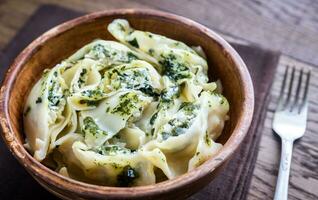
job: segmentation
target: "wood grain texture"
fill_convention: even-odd
[[[283,78],[283,76],[286,65],[295,65],[298,69],[303,68],[306,70],[311,69],[312,71],[312,79],[309,89],[309,112],[307,128],[304,136],[294,144],[294,149],[291,168],[289,191],[289,200],[318,199],[318,172],[317,168],[318,164],[318,141],[317,136],[318,120],[318,105],[317,101],[318,97],[318,69],[293,59],[287,56],[282,56],[272,88],[271,93],[272,97],[267,110],[267,116],[263,131],[263,136],[260,145],[260,149],[249,193],[248,199],[272,199],[274,194],[274,190],[279,167],[280,145],[280,138],[273,134],[271,127],[273,116],[278,100],[279,93]]]
[[[318,51],[318,1],[314,0],[273,0],[269,1],[253,0],[243,0],[239,1],[227,0],[167,0],[97,0],[84,1],[80,0],[2,0],[0,3],[0,48],[4,46],[13,36],[16,31],[39,5],[46,3],[58,4],[73,9],[87,12],[113,8],[126,8],[131,7],[160,9],[182,15],[195,20],[207,26],[245,39],[253,43],[260,44],[265,47],[281,51],[286,54],[313,64],[318,65],[318,56],[315,55]]]
[[[283,65],[295,63],[300,66],[311,67],[290,57],[296,58],[312,64],[318,65],[318,21],[318,1],[312,0],[273,0],[269,1],[251,0],[232,1],[228,0],[221,1],[217,0],[198,0],[186,1],[180,0],[168,1],[161,1],[157,0],[147,1],[110,0],[106,1],[98,0],[85,1],[75,0],[0,0],[0,49],[5,46],[39,5],[46,3],[58,4],[69,8],[86,12],[112,8],[134,7],[162,9],[188,17],[210,27],[245,39],[250,42],[260,44],[268,48],[279,50],[291,56],[283,56],[274,86],[281,84]],[[318,81],[317,69],[315,69],[310,89],[310,107],[308,129],[303,138],[295,144],[291,170],[291,175],[289,192],[291,200],[312,199],[318,199],[318,178],[317,161],[318,152],[317,147],[318,137],[317,133],[318,127],[317,115],[318,107],[317,103]],[[274,136],[271,130],[271,123],[277,96],[277,91],[273,86],[273,93],[274,99],[269,107],[259,154],[249,194],[247,199],[271,199],[274,193],[276,178],[278,172],[280,147],[278,138]]]
[[[292,159],[288,200],[314,200],[318,199],[318,139],[317,135],[318,125],[318,80],[318,67],[295,59],[286,55],[281,55],[276,75],[271,90],[271,98],[266,113],[266,119],[264,123],[264,127],[262,133],[262,138],[260,143],[258,156],[255,167],[249,191],[247,195],[247,200],[273,199],[279,167],[280,155],[280,138],[273,133],[272,128],[272,123],[273,117],[278,100],[280,89],[283,79],[286,65],[295,66],[298,70],[296,76],[299,74],[299,69],[310,70],[312,76],[309,89],[309,99],[308,122],[305,134],[302,138],[294,143],[294,149]],[[221,35],[229,41],[232,41],[238,43],[249,44],[244,40],[235,38],[230,36]]]
[[[53,193],[66,199],[184,199],[197,191],[207,184],[219,174],[232,154],[237,151],[247,133],[252,119],[254,106],[254,94],[251,78],[244,63],[234,49],[217,34],[195,22],[179,16],[153,10],[140,10],[124,9],[94,13],[81,17],[55,27],[36,39],[20,53],[8,70],[0,91],[0,123],[3,131],[2,135],[5,142],[15,157],[40,184]],[[78,181],[63,176],[53,171],[41,164],[30,155],[23,146],[24,139],[22,119],[24,103],[28,92],[47,67],[52,67],[84,45],[96,38],[107,39],[113,39],[112,35],[104,30],[106,25],[117,18],[126,18],[134,28],[164,35],[191,45],[200,46],[204,49],[209,66],[213,66],[213,71],[209,70],[209,77],[221,79],[224,90],[224,94],[232,107],[229,112],[230,121],[226,122],[222,135],[216,140],[224,145],[218,153],[198,167],[173,179],[155,184],[130,188],[99,186]],[[181,34],[185,32],[190,34]]]

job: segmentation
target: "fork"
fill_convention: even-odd
[[[274,132],[280,136],[282,144],[281,147],[281,157],[277,183],[275,191],[274,200],[287,200],[288,194],[288,187],[289,177],[293,146],[293,142],[304,135],[306,127],[307,114],[308,106],[308,91],[310,79],[310,70],[305,74],[303,69],[300,70],[298,81],[295,80],[295,67],[292,67],[290,74],[289,71],[291,67],[287,66],[285,70],[283,81],[281,88],[277,107],[274,115],[273,124],[273,128]],[[293,88],[296,82],[297,82],[296,93],[294,98],[292,98]],[[289,80],[288,87],[286,87],[287,83],[288,78]],[[301,86],[305,83],[304,87]],[[287,90],[287,93],[284,91]]]

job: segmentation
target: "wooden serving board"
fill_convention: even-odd
[[[277,100],[278,86],[282,79],[285,64],[297,64],[298,67],[310,68],[310,66],[284,55],[280,56],[277,53],[265,50],[240,40],[224,35],[228,41],[235,42],[234,46],[244,59],[251,71],[254,79],[254,85],[256,90],[256,110],[255,118],[248,137],[245,144],[230,162],[226,170],[214,181],[200,192],[191,197],[190,199],[245,199],[246,195],[250,199],[269,199],[273,197],[277,173],[279,158],[279,140],[271,133],[271,121],[273,113]],[[290,189],[290,199],[318,199],[317,179],[318,175],[314,168],[318,165],[318,149],[317,140],[314,136],[315,127],[318,128],[317,115],[313,111],[318,110],[318,106],[313,99],[317,99],[317,92],[318,88],[317,83],[313,81],[310,89],[310,109],[308,130],[305,136],[295,147],[294,159],[292,166],[292,173]],[[30,41],[41,33],[54,25],[74,17],[81,15],[81,13],[46,4],[38,9],[15,37],[0,54],[0,74],[2,75],[5,70],[12,60]],[[0,188],[0,199],[23,199],[34,196],[46,199],[54,199],[55,197],[51,195],[39,186],[17,163],[9,153],[1,140],[0,142],[0,151],[1,155],[0,160]],[[279,59],[278,68],[271,91],[270,88],[278,59]],[[317,78],[317,69],[313,69],[313,80]],[[262,134],[263,134],[259,149],[258,144]],[[299,187],[299,185],[306,185],[306,187]],[[265,127],[262,126],[265,118]],[[274,97],[269,99],[270,94]],[[259,150],[259,157],[256,156]],[[248,186],[251,180],[251,187]],[[254,165],[256,167],[253,174]]]

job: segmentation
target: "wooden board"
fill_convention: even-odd
[[[312,67],[307,64],[295,60],[287,56],[282,56],[272,88],[271,92],[272,96],[267,112],[267,116],[263,130],[263,134],[259,148],[259,152],[249,192],[248,199],[272,199],[274,192],[279,165],[280,153],[280,139],[275,135],[273,133],[271,128],[274,111],[278,101],[278,97],[286,65],[295,65],[297,68],[312,69],[312,79],[309,90],[309,113],[306,133],[302,138],[295,143],[291,168],[291,172],[289,190],[289,200],[299,200],[318,199],[318,139],[317,135],[318,125],[318,105],[317,101],[318,97],[318,69]]]
[[[30,0],[26,1],[18,0],[0,0],[0,50],[9,41],[39,5],[49,2],[70,8],[86,12],[104,9],[128,7],[143,7],[160,9],[176,13],[193,19],[214,29],[247,39],[250,42],[257,43],[269,48],[280,50],[290,56],[282,56],[272,91],[272,100],[269,106],[258,157],[250,190],[247,199],[272,199],[276,182],[280,153],[280,143],[278,138],[273,135],[271,128],[272,117],[277,100],[277,96],[285,65],[294,64],[300,67],[311,68],[311,65],[297,61],[293,57],[318,66],[318,14],[318,1],[310,0],[295,1],[281,0],[266,1],[254,0],[231,1],[205,0],[181,1],[183,0],[165,1],[154,0],[148,1],[111,0],[107,1],[98,0],[92,1],[68,0]],[[318,78],[318,68],[313,70],[313,76],[310,88],[310,104],[308,126],[305,136],[295,144],[292,164],[289,193],[289,199],[293,200],[310,199],[318,199],[318,119]]]
[[[169,0],[91,0],[89,1],[77,0],[0,0],[0,22],[1,26],[0,31],[0,48],[4,46],[15,33],[18,28],[22,26],[27,18],[40,4],[47,3],[58,4],[70,8],[87,12],[105,9],[135,7],[139,8],[144,7],[159,9],[179,14],[195,20],[211,28],[216,29],[246,39],[251,42],[256,43],[268,48],[279,50],[286,54],[313,64],[318,65],[318,56],[316,55],[318,51],[318,1],[314,0],[274,0],[270,1],[252,0],[243,0],[239,1],[227,0]]]
[[[280,155],[280,139],[272,130],[272,123],[273,117],[278,100],[280,90],[286,66],[295,66],[297,70],[296,73],[296,78],[299,74],[299,69],[311,70],[311,80],[309,90],[309,111],[307,127],[305,135],[299,140],[295,142],[291,167],[289,190],[289,200],[314,200],[318,199],[318,136],[318,119],[318,67],[309,64],[286,55],[281,55],[274,80],[271,90],[271,98],[267,109],[266,118],[262,134],[262,138],[260,143],[258,156],[255,167],[247,199],[255,200],[262,199],[273,199],[275,190],[277,176],[279,167]],[[225,39],[238,43],[248,44],[247,40],[238,39],[232,36],[221,34]],[[295,97],[294,93],[291,97]]]

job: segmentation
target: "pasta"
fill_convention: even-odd
[[[24,128],[26,135],[25,146],[36,159],[64,176],[94,184],[124,187],[154,184],[159,181],[170,179],[183,174],[197,167],[217,153],[222,146],[215,141],[222,132],[225,122],[228,118],[229,104],[227,100],[221,93],[222,89],[220,82],[209,82],[207,74],[208,66],[204,52],[201,47],[190,47],[181,42],[156,34],[133,29],[126,20],[117,19],[108,25],[108,30],[119,42],[98,39],[84,46],[68,58],[51,69],[45,70],[42,77],[33,87],[26,102],[24,110]]]

